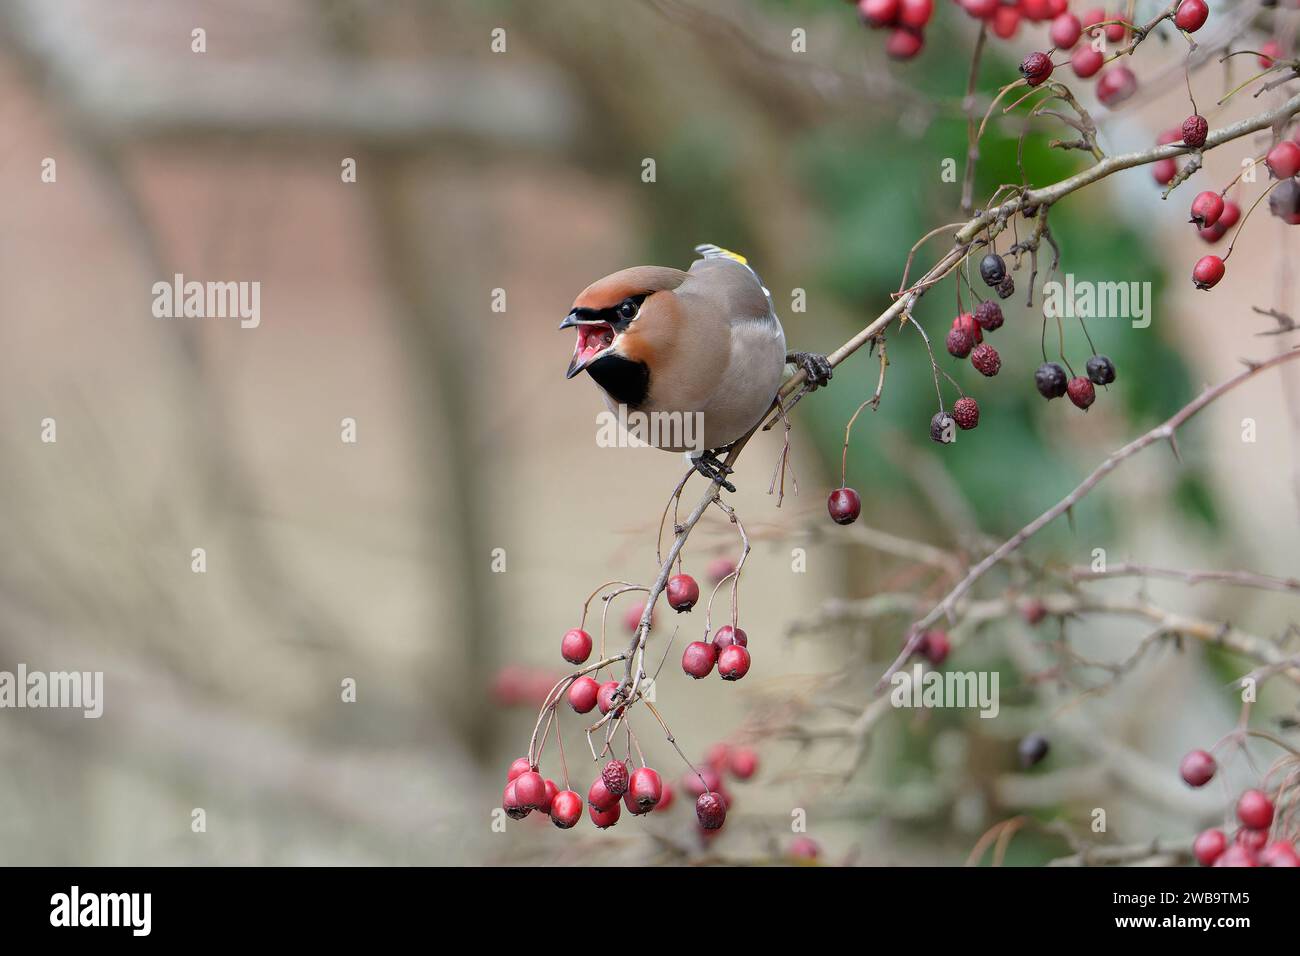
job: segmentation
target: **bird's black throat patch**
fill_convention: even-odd
[[[606,354],[598,357],[587,366],[590,375],[615,402],[634,409],[643,404],[648,396],[650,375],[649,367],[644,363],[615,354]]]

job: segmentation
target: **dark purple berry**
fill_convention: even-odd
[[[1040,394],[1045,398],[1051,400],[1065,395],[1069,379],[1063,367],[1057,363],[1044,363],[1035,371],[1035,385]]]

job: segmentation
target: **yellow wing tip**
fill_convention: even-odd
[[[748,261],[746,257],[738,253],[726,249],[713,244],[702,244],[696,246],[694,251],[698,254],[705,258],[727,258],[744,265],[748,265]]]

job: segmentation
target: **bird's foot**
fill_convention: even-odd
[[[805,373],[807,390],[811,391],[828,383],[833,378],[833,367],[825,355],[816,353],[794,351],[787,354],[786,361]]]
[[[735,493],[736,487],[726,479],[734,471],[717,458],[717,451],[707,451],[698,457],[690,459],[693,467],[708,480],[718,484],[729,492]]]

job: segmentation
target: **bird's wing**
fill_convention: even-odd
[[[780,326],[771,294],[744,256],[713,244],[696,245],[695,250],[702,258],[695,261],[690,268],[687,282],[681,287],[689,293],[690,277],[709,278],[715,297],[720,297],[724,313],[730,321],[748,320],[764,324],[774,324],[779,330]],[[743,271],[737,269],[733,263],[739,265]]]

